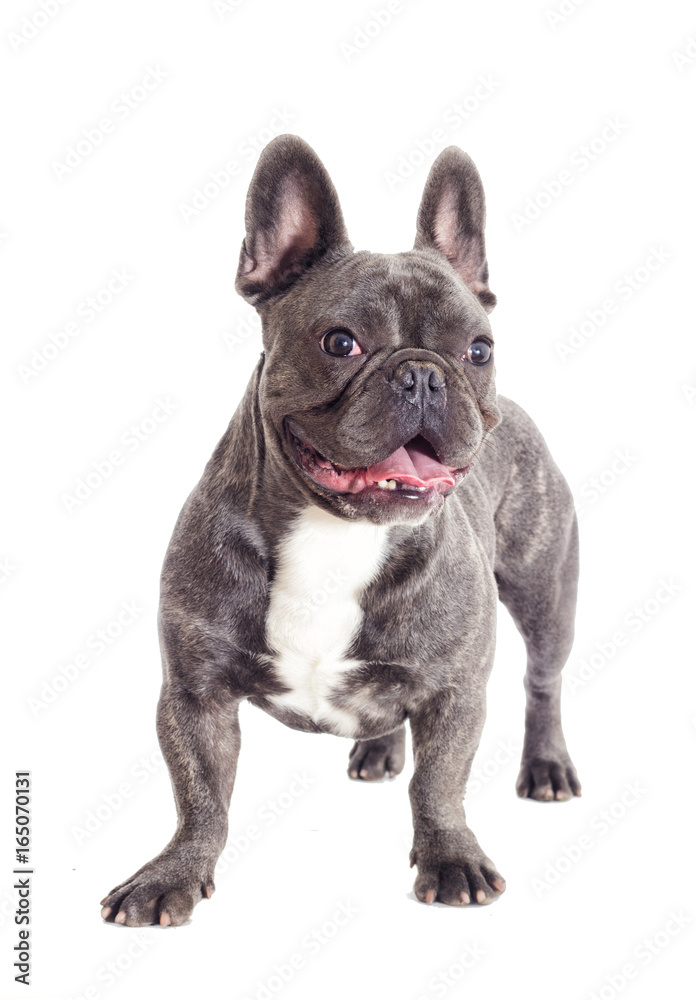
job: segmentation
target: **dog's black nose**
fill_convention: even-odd
[[[445,405],[445,376],[441,369],[432,362],[420,361],[403,361],[395,370],[392,380],[392,385],[407,401],[417,405]]]

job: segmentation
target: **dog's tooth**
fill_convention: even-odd
[[[382,489],[387,489],[389,488],[387,480],[382,480],[377,482],[377,486]]]
[[[397,487],[397,482],[394,480],[388,480],[387,483],[387,488],[390,490],[395,490]]]

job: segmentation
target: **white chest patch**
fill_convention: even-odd
[[[291,690],[271,698],[274,703],[307,714],[316,722],[326,722],[339,735],[352,736],[356,726],[355,716],[331,705],[329,697],[344,672],[360,665],[345,655],[359,629],[361,620],[360,594],[376,576],[385,554],[388,527],[365,522],[347,522],[311,505],[302,513],[281,545],[267,619],[267,641],[276,654],[273,663],[282,680]]]

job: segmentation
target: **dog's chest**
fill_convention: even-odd
[[[362,616],[360,597],[367,585],[375,579],[385,555],[387,527],[366,522],[347,522],[315,507],[308,507],[296,521],[280,547],[267,618],[267,642],[275,654],[273,662],[280,679],[290,690],[271,699],[276,705],[306,714],[317,723],[327,724],[338,734],[353,735],[356,717],[332,703],[331,696],[347,672],[360,664],[345,656],[360,627]]]

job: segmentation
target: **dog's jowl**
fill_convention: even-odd
[[[414,826],[415,895],[420,901],[461,905],[492,902],[505,890],[505,882],[466,824],[462,797],[485,719],[485,683],[493,663],[497,598],[506,605],[527,644],[526,731],[517,793],[539,801],[562,800],[581,793],[560,726],[560,673],[571,648],[577,574],[577,525],[571,495],[533,422],[516,404],[495,394],[493,337],[488,316],[496,301],[489,288],[484,239],[484,195],[472,161],[455,146],[445,150],[433,165],[422,197],[413,250],[393,255],[352,251],[333,184],[313,151],[296,136],[281,136],[266,146],[251,183],[236,288],[262,316],[264,351],[241,402],[175,527],[162,574],[160,626],[164,679],[157,717],[159,740],[170,771],[179,816],[176,832],[164,851],[104,897],[103,918],[129,925],[184,923],[200,898],[212,895],[214,867],[223,847],[239,749],[238,705],[245,698],[292,728],[353,738],[347,773],[355,780],[378,780],[403,770],[405,723],[411,727],[415,770],[409,787]]]

